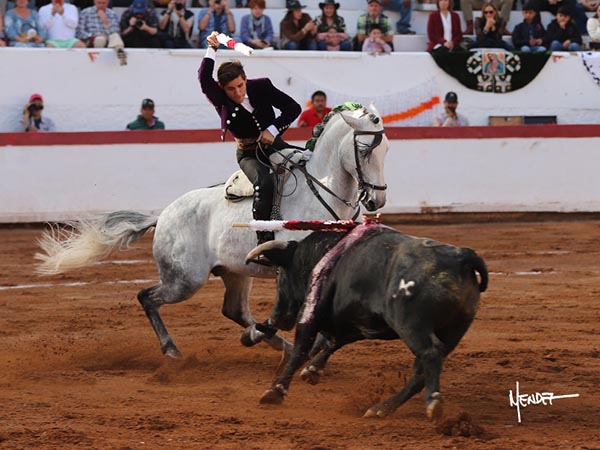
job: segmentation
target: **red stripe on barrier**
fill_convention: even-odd
[[[0,147],[7,146],[96,145],[131,144],[141,144],[150,143],[155,144],[172,143],[176,144],[189,143],[220,143],[220,131],[215,129],[208,130],[166,130],[132,131],[70,132],[40,133],[0,133]],[[600,125],[520,125],[516,126],[486,126],[445,128],[441,127],[386,127],[386,134],[389,139],[399,140],[442,139],[491,139],[514,138],[581,138],[600,137]],[[284,135],[284,139],[288,141],[307,141],[311,136],[311,130],[307,128],[289,128]],[[232,136],[228,134],[226,141],[233,141]]]

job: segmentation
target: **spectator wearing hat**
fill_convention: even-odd
[[[462,39],[461,23],[458,14],[452,11],[453,7],[453,0],[436,0],[438,11],[431,12],[428,18],[427,30],[428,42],[427,51],[444,53],[460,49],[459,44]]]
[[[154,100],[147,98],[142,101],[141,110],[136,120],[128,124],[126,128],[129,130],[156,130],[160,129],[164,131],[165,127],[164,123],[154,116],[155,107]]]
[[[524,52],[544,52],[547,50],[543,45],[545,38],[545,29],[539,20],[536,20],[537,12],[534,3],[528,1],[523,7],[522,14],[524,20],[514,28],[512,35],[512,41],[517,50]]]
[[[468,120],[462,115],[457,113],[456,110],[458,106],[458,101],[457,94],[451,91],[446,94],[444,102],[444,113],[434,118],[434,126],[450,127],[459,126],[468,126]]]
[[[133,4],[123,12],[120,22],[121,35],[126,47],[139,48],[160,48],[160,42],[157,35],[158,31],[158,20],[154,8],[147,6],[146,0],[134,0]]]
[[[362,50],[363,44],[369,33],[373,25],[378,25],[384,35],[383,38],[385,42],[392,46],[394,33],[392,28],[391,21],[387,16],[382,13],[382,7],[381,0],[368,0],[368,12],[358,17],[357,22],[357,33],[355,45],[355,50],[360,51]]]
[[[571,11],[568,7],[564,6],[557,10],[556,17],[548,26],[545,43],[550,51],[581,51],[582,37],[577,27],[571,18]]]
[[[334,46],[343,51],[348,51],[352,50],[352,45],[350,40],[346,34],[346,28],[344,19],[336,13],[340,4],[332,0],[326,0],[318,4],[323,13],[316,17],[314,21],[317,29],[317,45],[319,50],[327,50]]]
[[[26,132],[36,132],[40,131],[45,132],[50,132],[55,131],[55,124],[50,118],[42,117],[42,112],[44,108],[42,95],[38,94],[32,94],[29,99],[28,103],[23,108],[22,130]]]
[[[108,8],[109,0],[94,0],[94,5],[82,10],[79,16],[79,21],[75,36],[83,41],[88,47],[101,48],[107,47],[115,49],[122,65],[126,64],[126,56],[123,50],[124,44],[119,32],[119,20],[117,15],[113,10]]]
[[[10,47],[44,47],[46,36],[45,30],[40,23],[37,11],[29,7],[27,0],[15,0],[16,4],[14,8],[7,11],[4,18],[4,24],[6,36]]]
[[[308,14],[301,12],[305,5],[301,5],[298,0],[292,0],[287,3],[288,10],[280,24],[280,32],[281,48],[288,50],[317,50],[316,36],[317,32],[316,25]]]
[[[159,38],[162,39],[162,48],[192,48],[191,42],[193,23],[194,25],[194,13],[185,7],[185,0],[170,0],[165,11],[163,11],[158,25],[160,31]]]
[[[399,34],[408,34],[412,35],[417,34],[411,29],[412,7],[412,0],[382,0],[382,4],[384,7],[384,9],[399,12],[400,16],[399,20],[396,24],[396,29]]]
[[[313,93],[311,97],[311,107],[302,112],[298,120],[298,127],[308,127],[312,128],[323,121],[323,117],[331,111],[331,107],[327,107],[327,96],[323,91],[319,90]]]
[[[78,25],[79,13],[77,9],[74,5],[68,3],[64,3],[64,0],[52,0],[51,3],[41,7],[39,10],[40,23],[47,33],[46,47],[69,48],[85,48],[85,44],[74,36]]]
[[[255,49],[260,49],[269,47],[273,47],[273,37],[274,33],[271,18],[263,13],[266,7],[265,0],[251,0],[249,3],[251,13],[242,17],[240,27],[240,35],[243,43]]]
[[[207,48],[207,37],[214,31],[232,36],[233,36],[236,30],[234,18],[226,0],[209,0],[209,7],[204,9],[199,13],[198,30],[199,28],[199,48]]]

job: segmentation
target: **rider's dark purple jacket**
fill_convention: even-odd
[[[292,98],[275,87],[268,78],[247,79],[247,96],[254,110],[251,114],[243,106],[230,100],[213,77],[215,60],[210,57],[203,57],[198,73],[199,81],[203,92],[215,108],[221,119],[221,139],[223,140],[228,129],[235,138],[255,138],[264,130],[273,124],[277,129],[280,135],[294,122],[301,112],[301,106]],[[278,109],[281,113],[277,118],[273,109]]]

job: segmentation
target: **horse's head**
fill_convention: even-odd
[[[344,155],[344,166],[358,184],[359,194],[359,199],[368,211],[374,211],[384,206],[386,201],[386,186],[384,178],[384,162],[388,149],[389,143],[384,131],[383,121],[375,107],[371,104],[368,109],[364,107],[354,110],[342,111],[341,114],[344,120],[353,130],[353,151]]]

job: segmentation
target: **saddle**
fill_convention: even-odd
[[[275,186],[282,186],[285,181],[294,167],[306,159],[302,152],[292,148],[285,148],[276,151],[269,156],[270,163],[277,178],[275,181]],[[253,186],[241,169],[232,174],[226,182],[224,194],[227,200],[233,202],[241,201],[246,198],[252,198],[254,194],[254,190]],[[274,197],[274,205],[279,204],[281,199],[279,190],[276,189]]]

